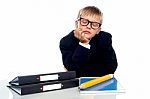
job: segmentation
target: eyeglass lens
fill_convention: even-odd
[[[100,23],[96,22],[92,22],[86,19],[82,18],[80,18],[80,24],[84,26],[87,26],[90,22],[91,28],[96,29],[100,27],[102,25]]]

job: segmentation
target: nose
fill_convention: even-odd
[[[90,23],[86,26],[89,28],[91,28],[91,23]]]

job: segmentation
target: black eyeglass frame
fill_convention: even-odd
[[[102,24],[101,23],[89,21],[89,20],[81,17],[77,20],[79,20],[81,25],[84,26],[86,26],[90,23],[91,28],[94,29],[99,29],[97,28],[101,27]],[[81,21],[82,19],[87,20],[88,23],[85,25],[83,25]],[[96,23],[100,25],[96,28],[93,28],[93,25],[91,24]]]

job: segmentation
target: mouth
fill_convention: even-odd
[[[88,31],[83,31],[84,34],[92,34]]]

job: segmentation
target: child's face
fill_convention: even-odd
[[[80,21],[79,19],[76,23],[76,28],[80,28],[82,31],[82,33],[84,33],[86,38],[90,39],[100,32],[101,29],[100,24],[100,17],[95,15],[96,16],[81,16]]]

